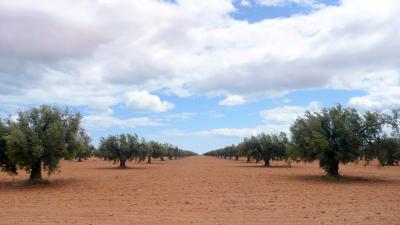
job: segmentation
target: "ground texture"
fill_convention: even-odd
[[[65,161],[61,162],[61,172],[50,177],[50,185],[27,187],[20,184],[28,176],[23,173],[15,177],[11,177],[4,173],[0,173],[0,224],[14,225],[59,224],[91,224],[95,225],[110,224],[243,224],[400,224],[400,167],[379,167],[374,164],[366,167],[362,164],[341,166],[341,173],[347,178],[340,181],[334,181],[322,178],[323,172],[318,168],[318,164],[293,164],[290,168],[279,162],[272,163],[273,168],[264,168],[252,163],[199,156],[185,159],[161,162],[154,159],[153,165],[128,163],[129,169],[124,170],[116,169],[112,163],[96,159],[83,162]]]

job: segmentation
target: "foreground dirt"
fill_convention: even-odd
[[[155,160],[153,165],[128,163],[129,169],[125,170],[115,169],[112,163],[94,159],[80,163],[71,161],[61,162],[61,173],[51,176],[51,185],[29,187],[19,186],[27,176],[23,173],[15,177],[0,173],[0,224],[32,225],[39,224],[195,224],[400,224],[400,167],[383,168],[373,165],[364,168],[363,164],[342,166],[340,172],[348,178],[338,182],[322,178],[323,173],[316,164],[293,164],[291,169],[281,163],[273,163],[274,167],[266,168],[240,161],[233,161],[200,156],[179,160],[160,162]]]

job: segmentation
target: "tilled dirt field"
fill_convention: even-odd
[[[0,172],[0,224],[14,225],[57,224],[63,225],[70,224],[161,224],[286,224],[400,224],[400,167],[379,167],[375,164],[365,167],[361,164],[341,166],[341,172],[346,178],[340,181],[334,181],[322,178],[323,172],[318,168],[318,164],[293,164],[290,168],[279,162],[272,162],[273,168],[264,168],[259,165],[237,161],[198,156],[185,159],[161,162],[154,159],[153,165],[128,163],[129,169],[124,170],[116,169],[112,163],[96,159],[83,162],[65,161],[61,163],[61,172],[50,177],[51,185],[24,187],[19,184],[28,176],[22,172],[19,176],[12,177]]]

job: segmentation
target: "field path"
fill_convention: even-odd
[[[365,167],[361,164],[342,166],[341,173],[349,178],[341,183],[320,178],[323,174],[316,164],[293,164],[291,168],[282,163],[273,163],[274,168],[263,168],[253,163],[249,164],[242,161],[225,160],[201,156],[197,156],[179,160],[163,161],[154,160],[152,165],[128,162],[129,169],[124,170],[116,169],[112,163],[97,159],[93,159],[81,163],[72,161],[62,161],[61,172],[50,177],[51,184],[47,186],[18,187],[19,182],[26,179],[26,174],[22,173],[14,178],[0,172],[0,224],[15,225],[57,224],[61,225],[74,224],[112,225],[117,224],[175,224],[179,225],[192,224],[346,224],[400,224],[400,167],[387,167],[383,168],[373,165]]]

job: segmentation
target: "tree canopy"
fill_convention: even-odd
[[[133,158],[138,155],[139,151],[140,141],[139,143],[139,138],[135,133],[134,135],[128,134],[121,134],[119,135],[111,135],[106,138],[101,138],[100,142],[100,146],[99,148],[102,153],[104,158],[109,160],[120,161],[120,168],[126,168],[126,161]]]
[[[41,169],[47,170],[49,175],[57,169],[60,159],[69,157],[74,154],[77,138],[77,134],[80,127],[81,116],[79,113],[73,114],[67,109],[62,110],[60,108],[44,105],[37,108],[25,111],[20,111],[16,122],[10,122],[9,129],[9,134],[7,137],[7,147],[6,154],[10,161],[19,167],[25,169],[30,175],[30,180],[38,179],[42,179]]]
[[[207,155],[230,159],[233,155],[237,159],[241,156],[246,157],[248,162],[254,159],[258,162],[261,158],[264,162],[265,166],[269,166],[271,160],[282,160],[293,159],[297,161],[303,161],[310,162],[315,160],[319,160],[320,166],[331,176],[339,176],[339,163],[344,164],[357,161],[361,159],[367,163],[376,158],[382,166],[399,164],[400,158],[400,114],[398,110],[393,111],[391,115],[386,114],[379,112],[368,112],[360,113],[356,110],[352,108],[346,108],[339,105],[334,106],[336,107],[327,108],[314,112],[307,112],[302,116],[296,119],[290,128],[291,134],[290,141],[285,133],[275,134],[268,134],[262,133],[257,136],[246,138],[236,146],[229,146],[204,153]],[[393,132],[389,134],[390,127]]]
[[[5,172],[12,173],[10,174],[15,174],[17,173],[17,169],[16,164],[11,161],[7,154],[7,136],[9,135],[10,131],[8,124],[6,123],[0,118],[0,169]]]
[[[188,156],[196,155],[196,153],[190,151],[186,151],[173,146],[169,144],[164,144],[154,141],[147,141],[143,138],[140,140],[137,134],[121,134],[119,135],[111,135],[106,138],[102,137],[100,141],[100,146],[98,152],[96,155],[103,158],[108,160],[119,161],[120,165],[120,168],[126,168],[126,160],[133,160],[135,159],[140,162],[145,160],[147,157],[147,162],[150,163],[152,162],[151,158],[160,158],[160,160],[164,160],[164,157],[168,157],[170,159],[175,158],[175,159]]]

